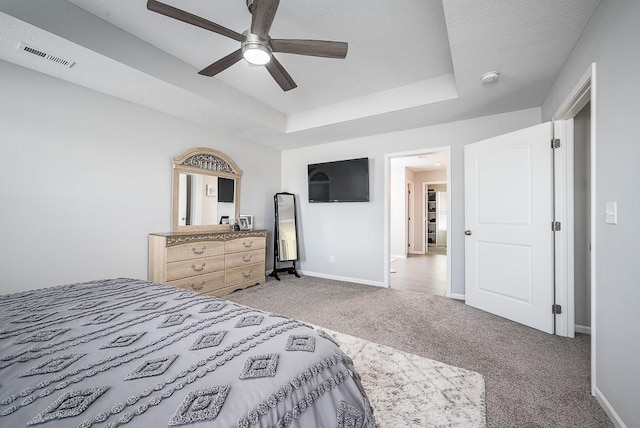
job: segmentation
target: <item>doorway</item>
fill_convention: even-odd
[[[387,254],[385,261],[388,265],[386,285],[392,288],[445,296],[450,294],[450,282],[449,237],[447,231],[447,215],[449,211],[448,184],[450,180],[450,148],[440,148],[410,152],[406,152],[387,155],[387,184],[385,188],[385,210],[388,215]],[[438,197],[441,204],[440,209],[436,210]],[[437,215],[442,219],[438,228]],[[433,201],[429,201],[429,191]],[[429,213],[429,204],[433,211]]]
[[[556,244],[559,249],[555,264],[559,267],[557,274],[556,300],[566,303],[567,310],[556,318],[559,336],[574,337],[575,332],[591,333],[591,393],[596,397],[597,336],[596,332],[597,320],[595,316],[597,303],[596,260],[596,204],[597,200],[596,177],[596,104],[597,98],[596,63],[592,63],[552,117],[556,125],[554,133],[567,142],[563,156],[559,160],[559,167],[566,172],[566,186],[559,191],[555,202],[567,225],[566,232]],[[589,329],[579,327],[576,306],[580,299],[576,300],[576,274],[588,272],[589,308]],[[575,184],[575,167],[581,168],[577,163],[583,164],[588,170],[588,187],[584,190],[588,195],[588,221],[581,225],[577,224],[580,220],[575,217],[575,211],[584,208],[585,202],[577,203],[574,192],[580,188]],[[588,236],[588,271],[576,266],[576,247],[581,245],[580,240],[575,237],[579,232]],[[573,146],[577,144],[583,147],[577,152]],[[588,157],[584,162],[573,157]],[[582,123],[588,117],[588,124]]]
[[[591,272],[590,256],[591,236],[590,226],[591,222],[590,208],[591,202],[590,169],[590,110],[591,104],[587,103],[573,119],[573,175],[574,179],[573,186],[573,240],[573,249],[574,253],[573,262],[574,306],[574,333],[591,334],[591,286],[590,282]]]
[[[448,215],[448,191],[446,181],[430,181],[422,183],[422,215],[423,233],[422,240],[425,253],[447,255]]]
[[[465,146],[465,237],[465,280],[466,300],[469,305],[473,293],[483,299],[491,294],[496,297],[487,304],[494,307],[485,310],[525,324],[531,325],[516,318],[523,315],[513,308],[519,303],[532,298],[530,291],[543,290],[543,295],[537,299],[537,310],[531,314],[543,327],[534,327],[546,331],[550,331],[548,314],[552,317],[554,335],[574,337],[576,330],[576,304],[589,305],[590,327],[577,329],[591,333],[591,375],[592,395],[596,395],[596,308],[597,288],[595,271],[597,251],[595,229],[596,207],[596,101],[596,63],[592,64],[553,116],[551,142],[554,184],[545,188],[553,190],[550,222],[546,222],[545,217],[537,215],[535,221],[550,225],[554,236],[552,242],[544,244],[553,254],[551,260],[546,260],[544,274],[551,279],[553,291],[550,297],[547,286],[537,287],[532,286],[534,275],[529,275],[532,281],[512,280],[508,284],[521,286],[520,295],[512,293],[512,299],[503,299],[506,305],[496,305],[500,295],[506,295],[503,289],[496,289],[495,285],[499,281],[485,281],[490,277],[485,274],[499,271],[503,265],[504,256],[500,258],[500,265],[486,266],[487,262],[496,261],[497,257],[478,257],[474,250],[490,250],[495,253],[506,246],[491,245],[485,236],[496,237],[496,232],[477,238],[475,231],[470,228],[466,216],[485,213],[483,222],[471,222],[476,229],[479,223],[492,226],[495,222],[487,216],[498,212],[493,205],[490,210],[482,210],[473,204],[478,192],[473,180],[466,168],[479,165],[475,158],[467,160],[467,151],[473,158],[476,144],[482,150],[492,140],[497,144],[509,134]],[[587,285],[581,287],[588,290],[588,304],[576,296],[576,275],[588,277]],[[494,152],[491,156],[496,159],[508,152],[513,154],[531,143],[519,144],[516,140],[508,150]],[[520,141],[523,134],[538,128],[548,128],[548,122],[537,126],[511,132]],[[589,198],[584,202],[574,196],[574,192],[581,189],[573,183],[577,180],[583,181],[584,187],[581,192]],[[508,263],[514,278],[527,272],[528,265],[523,262],[521,268],[513,269],[513,263]],[[522,199],[523,207],[533,208],[533,203],[526,203],[525,198],[531,196],[525,191],[518,191],[515,196]],[[575,133],[576,120],[581,127],[586,141],[578,142]],[[485,273],[484,283],[491,287],[483,287],[469,280],[477,276],[480,282],[483,278],[477,272]],[[581,247],[583,266],[576,266],[576,250]],[[530,251],[524,245],[512,245],[513,249],[521,252]],[[496,162],[495,166],[513,166],[515,162]],[[548,135],[533,145],[549,144]],[[576,216],[574,211],[586,209],[585,217]],[[474,266],[481,262],[485,263],[482,269],[474,270]],[[543,312],[547,304],[552,306],[546,317]],[[548,261],[552,262],[552,274],[548,276]],[[477,304],[487,306],[486,300],[476,299]],[[548,195],[533,199],[548,202]],[[539,167],[531,163],[529,170],[539,171]],[[530,273],[540,275],[540,269],[529,269]],[[481,172],[475,178],[492,176]],[[574,151],[574,144],[582,144],[582,148]],[[525,261],[533,261],[534,257],[520,257]],[[584,234],[583,240],[576,239],[576,234]],[[581,157],[578,161],[581,165],[576,165],[574,155]],[[494,173],[498,168],[483,168]],[[529,150],[525,155],[533,155],[534,149]],[[508,176],[516,176],[520,168]],[[545,258],[544,251],[535,251]],[[536,179],[533,183],[537,186],[540,180]],[[548,158],[543,168],[548,168]],[[502,213],[503,220],[510,220]],[[504,250],[504,255],[513,254]],[[484,162],[486,167],[492,162]],[[543,236],[545,232],[535,235]],[[545,280],[537,282],[544,284]]]

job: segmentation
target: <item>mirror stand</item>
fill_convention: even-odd
[[[296,268],[296,262],[299,258],[297,234],[297,222],[295,198],[294,194],[284,192],[274,194],[274,201],[275,222],[274,229],[274,250],[273,271],[268,275],[279,281],[278,273],[288,273],[300,278]],[[293,265],[286,267],[278,267],[278,263],[288,263],[289,261]]]

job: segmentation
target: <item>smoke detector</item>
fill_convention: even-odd
[[[496,82],[499,78],[500,74],[498,71],[488,71],[481,76],[481,80],[484,84],[488,84]]]

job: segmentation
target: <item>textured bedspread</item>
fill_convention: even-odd
[[[371,409],[350,359],[336,346],[328,335],[298,321],[168,286],[133,279],[117,279],[88,282],[0,296],[0,427],[40,426],[44,427],[156,427],[182,425],[197,427],[374,427]]]

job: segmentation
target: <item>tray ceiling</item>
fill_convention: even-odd
[[[533,2],[454,0],[404,0],[400,3],[383,0],[309,0],[281,1],[271,32],[271,37],[337,40],[350,43],[346,60],[339,60],[276,53],[299,87],[284,93],[262,67],[253,67],[241,61],[213,78],[198,76],[197,71],[240,47],[236,41],[148,11],[143,0],[50,0],[44,1],[0,0],[0,59],[228,133],[275,148],[283,149],[327,142],[540,106],[592,13],[599,0],[541,0]],[[251,18],[244,0],[167,0],[163,1],[241,33],[249,27]],[[67,69],[15,49],[21,41],[55,56],[76,62]],[[480,74],[495,69],[501,71],[500,81],[491,85],[481,84]]]

